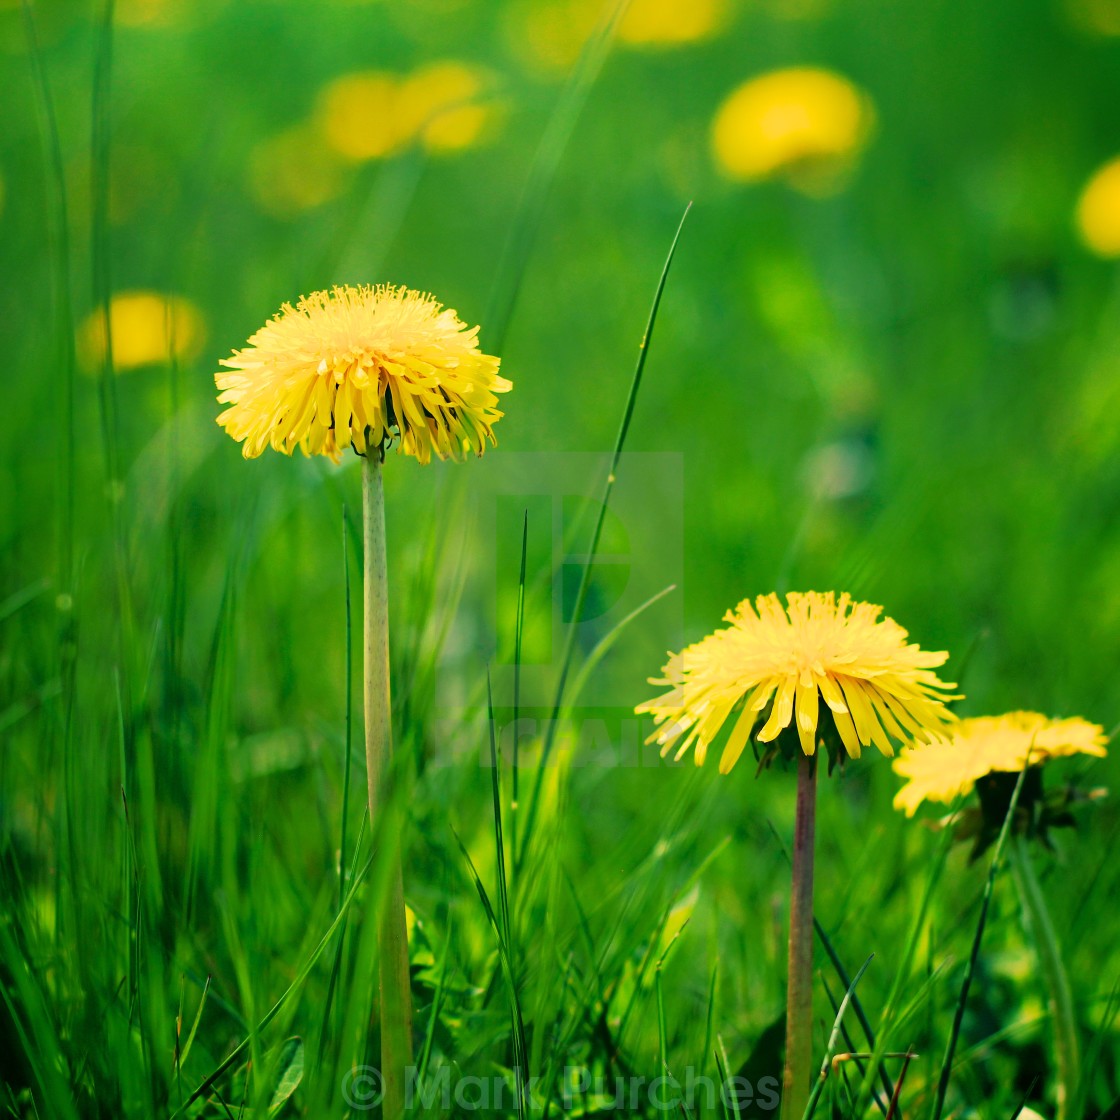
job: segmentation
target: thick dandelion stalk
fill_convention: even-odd
[[[1058,941],[1047,907],[1044,894],[1036,876],[1025,836],[1015,836],[1010,846],[1010,861],[1017,886],[1029,935],[1033,940],[1040,967],[1047,986],[1053,1030],[1057,1073],[1056,1099],[1058,1120],[1081,1120],[1075,1114],[1079,1077],[1079,1046],[1071,992]]]
[[[808,1102],[812,1049],[813,878],[814,870],[816,763],[813,756],[799,752],[795,831],[791,891],[788,954],[788,977],[785,1064],[784,1068],[781,1113],[782,1120],[801,1120]]]
[[[365,737],[370,814],[374,826],[389,800],[387,788],[392,750],[388,621],[387,561],[381,459],[379,448],[370,448],[363,461],[364,535],[364,690]],[[406,1073],[412,1062],[412,1014],[408,947],[400,853],[391,836],[383,835],[384,850],[392,862],[388,876],[388,892],[384,902],[378,933],[379,985],[381,1009],[381,1065],[384,1117],[398,1118],[404,1114]]]
[[[386,816],[393,805],[388,606],[382,463],[387,445],[425,465],[434,459],[462,461],[494,444],[493,426],[502,416],[496,395],[510,391],[512,383],[499,374],[500,358],[481,352],[477,331],[428,294],[388,284],[337,287],[287,303],[242,348],[223,360],[215,379],[220,403],[230,406],[216,418],[250,460],[269,447],[290,456],[298,447],[307,456],[324,455],[337,462],[352,450],[363,458],[364,546],[364,705],[370,813],[387,891],[377,928],[382,1049],[383,1115],[394,1120],[403,1115],[412,1050],[412,1009],[399,831]]]

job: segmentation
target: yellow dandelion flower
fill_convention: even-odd
[[[623,43],[639,46],[660,47],[698,41],[714,36],[723,27],[727,6],[726,0],[632,0],[618,28],[618,37]]]
[[[649,740],[660,742],[663,755],[674,749],[678,760],[694,745],[696,765],[701,765],[714,738],[736,709],[739,713],[724,749],[719,768],[725,774],[735,766],[759,717],[769,708],[768,716],[756,739],[769,743],[795,721],[803,753],[813,755],[820,735],[818,699],[822,696],[848,756],[858,758],[862,747],[873,743],[885,756],[895,753],[891,741],[932,740],[954,718],[944,705],[951,688],[931,671],[947,661],[947,652],[926,652],[907,642],[907,632],[890,618],[880,618],[881,607],[853,601],[847,593],[789,593],[785,609],[775,594],[744,601],[724,616],[729,625],[670,658],[662,677],[649,683],[668,686],[670,692],[637,706],[636,712],[652,714],[659,729]]]
[[[1081,239],[1092,252],[1103,257],[1120,257],[1120,156],[1104,165],[1092,176],[1084,188],[1077,205],[1076,220]]]
[[[912,817],[923,800],[948,804],[972,790],[977,780],[992,772],[1018,773],[1028,764],[1041,764],[1052,758],[1082,753],[1103,758],[1107,739],[1101,727],[1079,718],[1051,719],[1036,712],[1017,711],[994,717],[980,717],[961,720],[946,739],[907,749],[893,763],[893,770],[908,781],[894,797],[894,807]]]
[[[279,313],[249,339],[248,346],[220,363],[231,371],[215,374],[220,403],[231,405],[217,420],[243,447],[245,458],[258,456],[267,445],[290,455],[297,446],[307,455],[324,454],[337,461],[348,446],[363,455],[370,449],[381,451],[396,436],[400,451],[426,463],[432,458],[463,460],[469,451],[482,455],[487,442],[495,443],[492,427],[501,416],[495,395],[513,387],[498,372],[501,359],[480,352],[476,327],[468,329],[455,312],[429,296],[400,286],[337,287],[302,298],[295,307],[286,302]]]
[[[121,371],[194,357],[206,337],[202,314],[194,304],[184,298],[151,291],[136,290],[116,293],[110,298],[109,320],[114,368]],[[86,319],[79,331],[78,342],[83,364],[90,369],[95,368],[104,358],[107,342],[105,314],[99,309]]]
[[[718,109],[711,131],[715,160],[726,175],[738,181],[756,181],[785,174],[796,187],[818,194],[833,187],[864,146],[872,128],[874,116],[869,99],[846,78],[822,69],[794,68],[775,71],[747,81],[732,92]]]

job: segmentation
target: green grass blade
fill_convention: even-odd
[[[500,772],[500,757],[497,749],[491,677],[487,669],[487,698],[491,781],[493,805],[493,821],[499,904],[503,933],[510,955],[512,965],[513,949],[506,864],[506,855],[503,830]]]
[[[182,1115],[197,1100],[214,1087],[217,1082],[244,1054],[249,1047],[251,1040],[258,1037],[278,1015],[295,993],[301,989],[312,969],[348,914],[358,890],[374,862],[372,855],[353,880],[343,906],[334,918],[310,954],[305,958],[295,977],[281,995],[255,1026],[254,1030],[233,1049],[230,1053],[195,1089],[180,1108],[172,1114],[171,1120]]]
[[[525,1028],[516,978],[501,921],[496,914],[488,894],[466,847],[457,832],[452,828],[452,833],[465,861],[470,875],[489,922],[497,937],[500,960],[505,977],[510,1000],[513,1021],[515,1060],[521,1062],[528,1053]],[[519,1080],[517,1087],[518,1115],[523,1117],[525,1108],[525,1090],[528,1083],[527,1071],[523,1066],[514,1072]]]
[[[1071,987],[1062,959],[1061,947],[1047,906],[1045,894],[1034,870],[1026,836],[1013,837],[1009,849],[1009,861],[1018,889],[1028,935],[1033,942],[1051,1010],[1058,1081],[1058,1120],[1080,1120],[1080,1114],[1075,1108],[1080,1077],[1079,1041]]]
[[[520,867],[531,840],[545,774],[555,739],[555,735],[575,648],[576,635],[583,611],[606,514],[616,480],[616,474],[634,411],[664,290],[680,238],[692,204],[690,202],[682,214],[670,246],[656,287],[614,448],[600,506],[581,579],[561,658],[559,678],[552,706],[552,714],[542,747],[542,753],[527,814],[525,830],[520,851],[515,856],[516,865]]]
[[[423,1085],[429,1066],[434,1039],[446,987],[450,961],[450,952],[452,941],[452,930],[449,926],[447,938],[441,958],[436,988],[434,994],[417,1073],[417,1085]]]
[[[73,620],[74,561],[75,457],[76,436],[75,411],[76,355],[71,278],[71,252],[65,166],[55,106],[44,64],[31,0],[21,0],[37,110],[39,115],[48,190],[49,226],[55,338],[58,349],[57,360],[62,374],[58,384],[60,409],[57,450],[59,477],[58,544],[58,592],[72,597],[61,637],[63,658],[69,662]]]
[[[727,1057],[726,1047],[721,1036],[717,1035],[717,1045],[715,1051],[715,1057],[720,1085],[727,1086],[729,1082],[729,1072],[730,1064]],[[725,1120],[741,1120],[741,1113],[737,1092],[720,1092],[720,1098],[723,1108]]]
[[[822,981],[828,999],[834,1015],[839,1011],[840,1003],[836,998],[826,976],[822,976]],[[842,1025],[843,1041],[848,1053],[855,1054],[858,1050],[845,1021]],[[885,1117],[887,1113],[887,1107],[877,1091],[872,1089],[872,1101]],[[865,1071],[864,1061],[859,1057],[853,1059],[861,1077]],[[847,1076],[845,1072],[845,1084],[847,1084]],[[853,1011],[855,1004],[853,992]]]
[[[707,1066],[708,1055],[711,1048],[714,1032],[716,991],[718,972],[718,961],[713,966],[712,970],[707,1003],[707,1009],[704,1040],[701,1052],[701,1062],[700,1075],[704,1076]]]
[[[828,1077],[829,1069],[841,1035],[841,1029],[844,1017],[851,1002],[854,989],[874,958],[872,953],[859,969],[849,985],[835,1017],[833,1027],[829,1037],[817,1080],[814,1085],[804,1112],[804,1120],[810,1120],[814,1112]]]
[[[982,899],[980,912],[946,1048],[938,1081],[937,1090],[931,1111],[931,1120],[941,1120],[945,1099],[952,1070],[954,1055],[962,1024],[969,991],[979,955],[988,912],[1002,857],[1028,769],[1029,756],[1016,782],[994,851]]]
[[[953,840],[953,827],[962,798],[958,797],[951,809],[932,861],[921,899],[910,926],[900,965],[896,971],[875,1035],[876,1039],[857,1101],[856,1114],[862,1116],[866,1111],[875,1079],[880,1076],[881,1063],[886,1050],[890,1032],[896,1021],[899,1002],[906,984],[936,888],[943,872]]]
[[[34,974],[31,965],[10,928],[12,918],[7,914],[0,918],[0,959],[9,977],[0,984],[0,993],[18,1037],[21,1051],[28,1062],[41,1093],[46,1115],[59,1117],[63,1120],[77,1120],[77,1113],[66,1075],[68,1064],[61,1047],[59,1037],[49,1012],[49,997]]]
[[[591,675],[616,642],[624,629],[651,607],[676,589],[676,584],[671,584],[649,598],[624,617],[607,632],[592,649],[573,682],[570,692],[570,701],[574,702],[580,695]]]
[[[515,627],[514,672],[513,713],[513,737],[511,767],[511,787],[510,840],[511,851],[516,854],[518,850],[517,835],[517,826],[519,806],[519,776],[520,772],[519,743],[520,692],[526,593],[526,577],[528,534],[528,508],[524,512]]]
[[[1116,1019],[1120,1013],[1120,977],[1114,983],[1108,998],[1097,1030],[1089,1046],[1083,1070],[1090,1071],[1097,1069],[1105,1046],[1109,1044]],[[1078,1094],[1073,1106],[1080,1114],[1084,1114],[1091,1086],[1088,1077],[1083,1074],[1078,1087]]]

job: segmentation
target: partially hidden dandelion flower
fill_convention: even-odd
[[[1042,764],[1052,758],[1078,754],[1105,757],[1107,740],[1102,727],[1079,718],[1051,719],[1037,712],[1015,711],[1000,716],[971,718],[958,721],[948,738],[905,750],[893,762],[893,770],[908,781],[894,797],[894,807],[912,816],[923,801],[951,804],[958,796],[968,794],[979,780],[992,773],[1018,773],[1028,765]]]
[[[362,456],[372,449],[380,454],[393,439],[399,440],[399,451],[426,463],[432,458],[462,460],[471,452],[482,455],[488,442],[494,444],[493,426],[503,413],[497,409],[497,396],[513,386],[499,374],[500,358],[480,352],[477,327],[468,328],[453,311],[426,294],[394,285],[338,287],[302,298],[295,306],[285,302],[279,313],[251,337],[247,346],[221,362],[229,371],[215,374],[220,403],[231,405],[217,420],[242,445],[245,458],[257,457],[268,446],[290,455],[297,446],[307,455],[324,454],[336,461],[349,446]]]
[[[1120,0],[1066,0],[1065,6],[1072,21],[1081,31],[1106,38],[1120,36]]]
[[[703,40],[714,36],[721,30],[727,15],[727,0],[631,0],[618,28],[618,37],[623,43],[645,47],[666,47]]]
[[[325,141],[317,130],[304,122],[262,139],[252,148],[247,163],[249,190],[260,208],[275,217],[285,219],[320,206],[338,196],[347,184],[346,167],[341,158]]]
[[[1096,255],[1107,258],[1120,257],[1120,156],[1098,169],[1084,187],[1077,204],[1076,219],[1081,241]]]
[[[123,371],[191,358],[198,352],[206,335],[202,313],[191,301],[179,296],[144,290],[117,292],[111,297],[107,319],[101,308],[88,315],[78,334],[79,351],[84,365],[93,370],[104,358],[111,340],[114,369]]]
[[[886,756],[894,753],[892,739],[901,743],[932,740],[955,718],[945,706],[953,685],[941,681],[932,670],[947,661],[947,652],[926,652],[907,640],[907,632],[890,618],[880,618],[881,607],[853,601],[847,593],[789,593],[785,608],[774,593],[742,602],[724,617],[729,624],[669,659],[663,677],[650,680],[671,690],[638,706],[636,712],[652,714],[659,729],[650,739],[679,759],[694,746],[696,765],[703,764],[711,743],[735,711],[737,716],[721,756],[720,771],[727,774],[736,764],[757,721],[769,712],[756,739],[770,743],[794,722],[803,753],[813,755],[826,725],[821,724],[819,701],[821,696],[847,756],[858,758],[862,747],[873,744]]]
[[[718,110],[712,125],[712,143],[717,164],[728,177],[741,181],[758,181],[783,175],[796,187],[814,195],[834,189],[865,144],[872,130],[874,115],[870,100],[844,76],[820,69],[799,67],[769,72],[744,83],[730,93]]]

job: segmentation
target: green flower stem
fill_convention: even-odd
[[[1080,1066],[1078,1036],[1069,981],[1062,961],[1060,947],[1048,910],[1044,894],[1036,876],[1025,836],[1015,836],[1010,847],[1010,861],[1020,897],[1028,933],[1033,941],[1040,968],[1047,986],[1053,1030],[1058,1079],[1056,1092],[1057,1120],[1080,1120],[1077,1107]]]
[[[799,752],[796,815],[791,888],[785,1064],[784,1068],[781,1113],[782,1120],[801,1120],[808,1102],[812,1059],[812,967],[814,934],[812,906],[815,828],[816,759]]]
[[[378,821],[378,813],[388,802],[386,787],[392,754],[386,541],[381,463],[378,452],[372,449],[363,462],[364,534],[364,689],[365,738],[371,823]],[[388,876],[388,891],[382,911],[378,933],[381,1018],[381,1073],[383,1081],[383,1116],[396,1120],[404,1114],[406,1075],[412,1060],[412,1013],[408,948],[400,852],[390,839],[383,855],[393,861]]]

